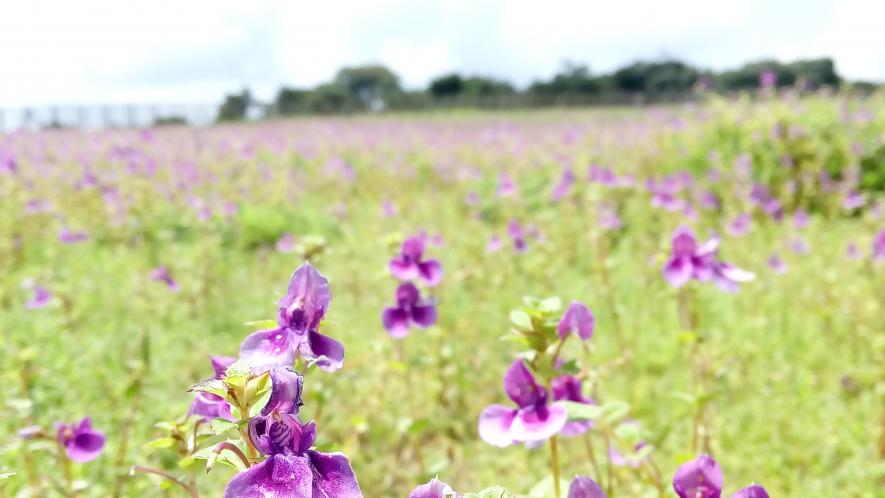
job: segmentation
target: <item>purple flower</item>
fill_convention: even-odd
[[[176,281],[172,277],[167,267],[163,266],[159,266],[151,271],[150,278],[155,281],[163,282],[172,292],[176,292],[180,289]]]
[[[36,283],[33,287],[33,297],[24,305],[29,309],[38,309],[46,307],[50,304],[52,297],[51,292],[45,287]]]
[[[796,228],[801,230],[806,227],[809,221],[809,215],[804,209],[800,209],[795,211],[793,217],[793,223]]]
[[[768,264],[769,266],[775,274],[785,274],[788,270],[787,266],[783,260],[776,254],[771,254],[768,259]]]
[[[414,236],[404,241],[400,253],[390,261],[389,268],[392,275],[401,281],[409,281],[417,278],[426,285],[431,287],[437,285],[442,279],[442,268],[439,262],[434,259],[422,260],[425,247],[425,242],[423,237]]]
[[[677,469],[672,482],[674,490],[680,498],[720,498],[723,482],[723,473],[717,462],[707,455],[703,455],[693,460],[684,464]]]
[[[398,211],[397,207],[395,203],[389,200],[385,200],[382,204],[381,211],[381,218],[389,218],[393,217],[397,215]]]
[[[796,236],[798,237],[793,238],[790,245],[791,248],[794,253],[799,255],[806,254],[811,250],[807,242],[800,236]]]
[[[560,338],[565,339],[568,335],[573,334],[578,335],[583,340],[588,340],[592,337],[594,329],[595,321],[593,314],[586,305],[578,301],[573,301],[565,311],[557,326],[557,331]]]
[[[502,243],[501,239],[497,234],[493,234],[490,238],[486,245],[485,249],[487,253],[491,253],[498,252],[502,247]]]
[[[66,227],[59,232],[59,239],[62,243],[69,244],[73,244],[86,241],[89,237],[88,233],[84,231],[73,231]]]
[[[853,191],[847,193],[844,197],[842,203],[844,209],[848,210],[852,210],[860,208],[864,206],[866,202],[866,197],[859,192]]]
[[[551,389],[553,393],[553,397],[555,401],[569,401],[587,404],[596,404],[592,398],[587,397],[582,394],[582,381],[573,376],[567,375],[562,375],[554,378],[551,383]],[[567,422],[559,433],[566,437],[576,436],[585,432],[593,425],[592,421],[586,420],[580,420]]]
[[[734,237],[740,237],[749,233],[751,225],[751,219],[749,213],[743,213],[733,220],[727,227],[727,232]]]
[[[207,419],[220,418],[232,421],[237,420],[231,415],[230,406],[224,398],[213,393],[201,392],[197,392],[188,412],[188,416],[197,416]],[[236,361],[236,358],[223,356],[211,356],[210,360],[212,364],[214,372],[214,379],[222,379],[227,368]]]
[[[538,384],[531,372],[521,360],[516,360],[504,375],[504,389],[510,399],[518,406],[514,409],[503,405],[490,405],[480,414],[478,427],[480,437],[488,443],[502,448],[518,442],[536,442],[543,441],[559,433],[567,421],[567,413],[565,407],[558,403],[548,403],[549,397],[547,390]]]
[[[576,476],[571,483],[568,492],[567,498],[606,498],[606,495],[598,483],[588,477],[580,476]]]
[[[524,231],[519,221],[514,219],[509,222],[508,229],[508,234],[512,240],[514,249],[518,252],[523,252],[528,248]]]
[[[673,287],[680,287],[693,278],[700,281],[712,280],[722,291],[733,292],[738,289],[738,284],[753,280],[755,276],[752,272],[746,271],[724,262],[718,260],[718,253],[719,239],[715,237],[698,247],[693,233],[686,227],[680,227],[674,233],[672,240],[672,256],[663,269],[664,276]]]
[[[710,210],[714,210],[720,208],[720,202],[718,197],[715,192],[709,190],[702,193],[699,200],[700,205],[706,209]]]
[[[418,486],[412,490],[408,496],[408,498],[449,498],[455,495],[454,490],[447,484],[433,477],[428,483]]]
[[[316,437],[316,426],[313,421],[303,425],[297,417],[301,401],[302,377],[292,369],[277,368],[271,371],[272,389],[270,398],[260,414],[249,420],[248,432],[250,441],[267,459],[235,475],[228,483],[223,498],[325,498],[330,497],[351,498],[362,498],[362,494],[349,460],[341,453],[326,454],[311,449]]]
[[[564,170],[560,179],[553,189],[551,195],[552,202],[557,202],[567,195],[571,187],[575,180],[575,175],[571,169]]]
[[[855,243],[851,242],[846,245],[846,258],[850,260],[857,260],[861,258],[861,254],[860,247]]]
[[[284,233],[277,241],[275,244],[275,248],[277,252],[282,253],[291,253],[295,251],[295,240],[291,233]]]
[[[336,371],[343,365],[344,348],[341,343],[319,333],[318,327],[331,301],[331,296],[327,279],[308,263],[305,263],[293,273],[286,295],[279,301],[279,327],[255,332],[247,337],[241,345],[240,357],[251,364],[255,369],[265,370],[278,366],[289,366],[293,364],[296,354],[325,371]]]
[[[421,328],[425,328],[436,323],[436,310],[434,305],[430,302],[422,300],[419,289],[411,282],[402,283],[397,289],[396,294],[397,305],[393,307],[388,307],[383,311],[382,320],[384,327],[393,338],[403,338],[407,336],[411,325],[415,325]]]
[[[105,443],[105,437],[103,433],[92,429],[90,417],[86,417],[76,424],[57,424],[57,433],[56,437],[58,444],[64,447],[66,453],[69,459],[81,463],[93,460],[101,454]]]
[[[499,183],[497,193],[498,197],[510,197],[517,196],[519,193],[518,187],[509,173],[501,172],[499,175]]]
[[[714,282],[721,291],[728,292],[736,292],[739,288],[739,284],[749,282],[755,279],[755,274],[737,267],[731,264],[719,261],[713,261],[711,265],[711,275]]]
[[[597,221],[601,228],[608,230],[616,230],[622,228],[622,223],[614,207],[604,205],[600,207]]]
[[[751,485],[740,490],[734,494],[731,498],[770,498],[767,492],[762,485],[755,484],[751,484]]]
[[[872,248],[872,259],[875,261],[885,261],[885,228],[876,235],[873,241]]]
[[[760,73],[759,78],[759,84],[760,88],[765,89],[773,89],[777,85],[777,81],[778,77],[776,72],[770,69],[766,69]]]

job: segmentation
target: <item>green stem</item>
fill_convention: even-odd
[[[130,469],[130,475],[133,475],[137,472],[157,475],[181,487],[186,490],[191,498],[199,498],[198,491],[182,481],[176,478],[167,472],[162,470],[148,467],[138,466],[132,466]]]
[[[65,483],[65,487],[66,495],[73,498],[76,498],[77,493],[74,487],[71,467],[69,459],[65,453],[65,449],[63,445],[59,444],[57,445],[58,451],[58,458],[62,467]]]
[[[554,436],[550,439],[551,463],[551,467],[553,480],[554,498],[561,498],[560,483],[560,473],[558,457],[557,438],[558,437]]]
[[[598,482],[602,482],[603,478],[602,474],[600,470],[598,462],[595,456],[595,452],[592,443],[591,435],[588,431],[584,435],[584,442],[586,451],[594,472],[594,477]]]

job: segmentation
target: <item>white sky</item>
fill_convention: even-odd
[[[606,71],[635,59],[669,55],[715,69],[730,68],[752,59],[834,56],[839,70],[847,78],[885,80],[885,2],[874,0],[573,0],[325,0],[123,0],[0,0],[0,106],[99,103],[213,103],[225,93],[249,85],[260,97],[270,97],[281,84],[308,86],[329,80],[342,65],[380,62],[394,69],[408,88],[422,87],[435,76],[453,70],[505,78],[521,85],[552,75],[565,59],[589,64],[593,71]]]

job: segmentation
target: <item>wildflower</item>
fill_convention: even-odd
[[[490,238],[486,245],[485,249],[487,253],[491,253],[498,252],[502,247],[502,243],[501,239],[497,234],[493,234]]]
[[[739,237],[746,235],[750,231],[751,223],[751,219],[749,213],[742,213],[729,224],[726,231],[732,236]]]
[[[874,261],[885,261],[885,228],[878,233],[874,239],[872,246],[872,257]]]
[[[383,325],[391,336],[395,338],[402,338],[407,337],[411,324],[423,328],[433,325],[436,321],[436,309],[432,303],[422,300],[419,289],[412,283],[407,282],[400,285],[396,292],[397,306],[386,308],[382,315]]]
[[[842,205],[844,209],[848,210],[852,210],[857,209],[863,207],[866,203],[866,197],[861,193],[856,191],[852,191],[845,194],[842,201]]]
[[[857,260],[861,258],[861,254],[860,247],[855,243],[851,242],[846,245],[846,258],[849,260]]]
[[[732,498],[769,498],[767,491],[761,485],[755,484],[751,484],[751,485],[740,490],[733,495],[732,494]]]
[[[771,89],[776,87],[777,83],[778,77],[776,72],[770,69],[766,69],[760,73],[759,78],[759,84],[760,88],[765,89]]]
[[[588,340],[592,337],[594,329],[595,321],[593,314],[586,305],[578,301],[573,301],[565,311],[557,327],[558,334],[561,339],[565,339],[568,335],[573,334],[578,335],[583,340]]]
[[[89,237],[88,233],[84,231],[73,231],[66,227],[59,232],[59,239],[62,243],[69,244],[73,244],[86,241]]]
[[[499,183],[497,193],[498,197],[513,197],[518,195],[519,193],[518,187],[512,177],[507,172],[501,172],[499,175]]]
[[[195,393],[195,398],[188,412],[188,416],[197,416],[207,419],[220,418],[232,421],[237,420],[231,415],[230,406],[224,398],[215,394],[201,391]],[[214,379],[219,379],[223,378],[228,367],[236,361],[237,358],[221,356],[211,356],[210,360],[212,364],[214,372]]]
[[[172,277],[167,267],[163,266],[160,266],[152,270],[150,277],[152,280],[161,282],[165,283],[168,288],[173,292],[177,292],[180,288],[176,281]]]
[[[663,269],[664,277],[675,287],[680,287],[693,278],[700,281],[712,280],[722,291],[731,292],[738,290],[738,284],[753,280],[756,276],[751,272],[743,270],[731,264],[718,260],[718,253],[719,239],[715,236],[702,245],[698,246],[693,233],[686,227],[681,227],[674,232],[672,239],[672,256]]]
[[[288,233],[283,233],[280,238],[276,241],[275,246],[276,251],[280,253],[290,253],[294,252],[296,248],[295,244],[295,240],[292,234]]]
[[[398,212],[397,206],[394,202],[389,200],[385,200],[382,204],[380,213],[382,218],[390,218],[396,216]]]
[[[571,483],[568,492],[567,498],[606,498],[606,495],[598,483],[588,477],[580,476],[576,476]]]
[[[24,305],[29,309],[38,309],[46,307],[50,304],[52,297],[51,292],[45,287],[39,284],[35,284],[33,287],[33,297]]]
[[[549,397],[547,390],[538,384],[531,372],[521,360],[516,360],[504,375],[504,389],[510,399],[517,405],[516,409],[501,405],[491,405],[485,408],[479,418],[479,435],[486,442],[496,446],[505,447],[517,442],[536,442],[543,441],[557,434],[564,426],[567,420],[567,413],[565,407],[557,402],[548,403]]]
[[[775,274],[785,274],[788,270],[787,266],[783,260],[776,254],[771,254],[768,259],[768,264],[769,266]]]
[[[557,202],[567,195],[571,187],[575,180],[575,175],[571,169],[564,170],[560,179],[553,189],[551,195],[552,202]]]
[[[575,377],[570,375],[562,375],[554,378],[551,383],[551,388],[553,395],[554,401],[569,401],[587,404],[596,404],[593,399],[583,395],[582,390],[582,381]],[[578,435],[587,431],[593,425],[592,421],[586,420],[568,421],[559,433],[567,437]]]
[[[677,469],[672,482],[674,490],[680,498],[720,498],[723,484],[723,473],[717,462],[707,455],[703,455],[693,460],[684,464]]]
[[[793,238],[790,244],[791,249],[794,253],[799,255],[806,254],[811,250],[807,242],[800,236],[796,236],[798,237]]]
[[[303,424],[297,419],[301,401],[302,377],[290,368],[278,368],[270,371],[272,386],[271,396],[260,414],[249,420],[248,433],[251,442],[267,459],[237,474],[227,483],[224,498],[323,498],[332,496],[342,498],[362,498],[362,494],[349,460],[341,453],[322,453],[311,449],[316,437],[316,426],[314,422]]]
[[[806,227],[809,221],[809,216],[807,212],[803,209],[799,209],[793,213],[793,223],[796,228],[801,230]]]
[[[344,348],[341,343],[319,333],[318,328],[330,304],[331,296],[327,279],[308,263],[305,263],[293,273],[286,295],[279,302],[278,327],[255,332],[247,337],[241,345],[240,357],[251,364],[253,368],[266,370],[276,366],[288,366],[293,364],[296,354],[325,371],[336,371],[343,365]]]
[[[424,237],[409,237],[403,244],[399,255],[390,261],[389,268],[393,276],[403,281],[409,281],[417,278],[427,286],[436,286],[442,279],[442,268],[439,262],[434,259],[423,260],[425,245]]]
[[[598,215],[598,223],[603,229],[610,230],[616,230],[622,228],[622,222],[613,206],[602,205],[600,208]]]
[[[448,498],[456,495],[454,490],[447,484],[433,477],[428,483],[418,486],[411,491],[408,498]]]
[[[89,417],[85,417],[79,423],[73,424],[57,424],[57,433],[56,437],[58,444],[64,448],[68,458],[74,461],[82,463],[93,460],[101,454],[105,443],[105,437],[103,433],[93,429],[91,425],[91,421]]]
[[[524,252],[527,248],[527,244],[524,231],[519,221],[515,219],[510,221],[508,228],[508,234],[512,240],[514,249],[518,252]]]

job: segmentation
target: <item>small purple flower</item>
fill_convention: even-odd
[[[606,495],[598,483],[588,477],[580,476],[576,476],[571,483],[568,492],[567,498],[606,498]]]
[[[866,204],[866,197],[861,193],[856,191],[852,191],[845,194],[843,198],[842,204],[843,208],[847,210],[851,210],[858,209],[862,207]]]
[[[508,229],[508,233],[513,243],[514,251],[521,253],[526,251],[527,245],[526,236],[522,226],[519,221],[514,219],[509,222]]]
[[[548,403],[549,395],[546,389],[538,384],[531,372],[525,365],[523,360],[516,360],[504,375],[504,388],[506,393],[518,407],[514,409],[503,405],[491,405],[485,408],[479,418],[479,435],[484,441],[495,446],[504,447],[519,442],[537,442],[546,440],[560,432],[567,421],[567,412],[564,406],[558,402]]]
[[[292,234],[288,233],[284,233],[275,243],[275,250],[280,253],[291,253],[295,251],[296,247],[294,238]]]
[[[747,213],[742,213],[731,222],[727,227],[727,231],[731,236],[740,237],[749,233],[751,225],[751,216]]]
[[[712,279],[719,289],[725,292],[737,292],[739,289],[739,284],[749,282],[755,279],[755,274],[737,267],[731,264],[719,261],[713,261],[711,265],[711,273]]]
[[[798,236],[793,238],[790,244],[791,250],[796,254],[801,255],[806,254],[811,250],[808,244],[802,236]]]
[[[767,492],[763,486],[756,484],[751,484],[751,485],[740,490],[734,494],[731,498],[770,498]]]
[[[43,308],[49,305],[52,299],[52,294],[47,288],[39,284],[35,284],[33,287],[33,297],[25,305],[27,309],[38,309]]]
[[[390,261],[389,268],[392,275],[402,281],[409,281],[417,278],[426,285],[431,287],[436,285],[442,280],[442,267],[436,259],[423,259],[425,244],[424,238],[416,236],[407,239],[403,244],[400,253]]]
[[[88,233],[84,231],[73,231],[65,226],[59,233],[59,239],[62,243],[69,244],[73,244],[83,242],[89,239]]]
[[[82,463],[93,460],[100,455],[104,447],[105,441],[105,437],[103,433],[93,429],[91,425],[91,421],[89,417],[85,417],[78,424],[56,424],[57,430],[56,438],[59,445],[64,448],[68,458],[71,460]]]
[[[770,69],[766,69],[760,73],[759,78],[759,84],[760,88],[767,90],[773,89],[777,84],[778,77],[776,72]]]
[[[575,180],[575,175],[571,169],[564,170],[560,179],[553,189],[551,195],[551,200],[554,202],[558,202],[567,195]]]
[[[862,256],[860,248],[856,243],[851,242],[846,245],[846,250],[845,254],[847,259],[854,261],[860,259]]]
[[[151,271],[150,278],[155,281],[162,282],[173,292],[176,292],[180,290],[178,283],[172,278],[171,274],[166,266],[159,266]]]
[[[279,368],[270,371],[272,385],[271,396],[260,414],[250,419],[248,427],[249,438],[254,447],[269,458],[237,474],[229,481],[225,489],[224,498],[359,498],[363,496],[349,460],[341,453],[322,453],[311,449],[316,437],[316,426],[313,421],[303,425],[298,418],[303,380],[296,371],[286,368]]]
[[[407,336],[412,324],[424,329],[436,323],[436,309],[432,302],[422,300],[419,289],[411,282],[402,283],[397,289],[396,294],[397,305],[393,307],[389,307],[384,310],[382,316],[383,325],[391,337],[399,339]]]
[[[408,496],[408,498],[449,498],[455,496],[454,490],[447,484],[433,477],[428,483],[418,486],[412,490]]]
[[[333,372],[341,368],[344,358],[344,348],[341,343],[318,332],[318,327],[330,304],[331,296],[327,279],[308,263],[304,263],[292,276],[287,293],[279,302],[279,315],[277,328],[258,331],[251,334],[241,344],[240,357],[251,364],[254,369],[265,370],[279,366],[291,366],[294,362],[296,354],[325,371]]]
[[[608,230],[619,230],[622,226],[622,222],[613,206],[602,205],[600,208],[597,221],[601,228]]]
[[[876,235],[873,241],[872,248],[872,259],[877,262],[881,261],[885,261],[885,228]]]
[[[699,248],[694,235],[690,228],[684,226],[677,229],[672,236],[671,245],[671,257],[664,267],[663,275],[671,285],[678,288],[684,285],[693,278],[698,279],[706,279],[709,275],[709,255],[715,251],[718,241],[714,239]]]
[[[809,221],[809,216],[807,212],[803,209],[799,209],[793,213],[793,222],[794,226],[798,229],[804,229],[807,225]]]
[[[593,315],[589,308],[584,304],[578,301],[573,301],[567,308],[559,322],[557,327],[557,331],[560,339],[565,339],[568,335],[573,334],[579,336],[581,340],[589,340],[593,334],[595,324],[595,320]]]
[[[492,253],[497,252],[501,250],[503,245],[501,238],[497,235],[493,234],[490,238],[486,245],[485,251],[488,253]]]
[[[776,254],[771,254],[768,259],[768,264],[772,271],[776,274],[783,274],[787,272],[788,268],[785,262]]]
[[[582,381],[573,376],[569,375],[562,375],[554,378],[551,383],[551,389],[553,393],[553,397],[555,401],[569,401],[586,404],[596,404],[593,399],[583,395],[582,390]],[[575,436],[586,432],[589,428],[593,426],[593,422],[588,420],[568,421],[560,432],[561,435],[567,437]]]
[[[672,482],[674,490],[680,498],[720,498],[724,479],[722,471],[717,462],[707,455],[703,455],[693,460],[684,464],[677,469]]]
[[[505,172],[501,172],[499,175],[499,183],[497,193],[498,197],[513,197],[519,194],[518,186],[509,173]]]
[[[212,393],[202,392],[197,392],[188,412],[188,416],[198,416],[210,420],[216,418],[220,418],[232,421],[237,420],[231,415],[230,406],[226,400],[220,396]],[[237,360],[233,357],[217,356],[211,356],[210,360],[212,364],[214,372],[214,379],[222,379],[227,368]]]
[[[396,216],[398,212],[397,206],[394,202],[389,200],[385,200],[382,204],[381,211],[381,218],[390,218]]]

